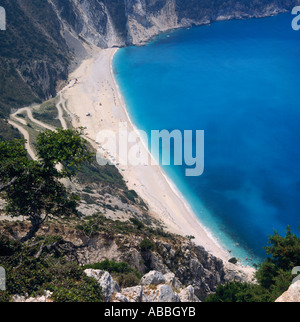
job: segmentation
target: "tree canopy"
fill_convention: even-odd
[[[54,132],[48,130],[38,135],[36,149],[38,158],[36,161],[28,159],[26,150],[24,146],[25,140],[0,141],[0,192],[1,196],[6,202],[4,212],[11,216],[23,216],[28,218],[31,222],[32,226],[29,232],[23,239],[23,242],[33,237],[38,230],[41,224],[47,219],[49,215],[54,216],[68,215],[76,212],[76,208],[79,198],[74,194],[69,192],[61,181],[64,177],[71,179],[79,168],[85,162],[91,162],[93,154],[90,151],[86,141],[82,137],[81,130],[77,129],[73,130],[64,130],[60,129]]]

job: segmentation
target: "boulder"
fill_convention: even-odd
[[[176,288],[174,289],[178,289],[182,288],[182,285],[178,278],[176,278],[174,273],[168,273],[164,275],[165,281],[166,279],[166,284],[171,285],[169,286]]]
[[[180,302],[180,299],[178,295],[174,293],[174,292],[170,285],[164,284],[163,285],[159,285],[154,287],[148,286],[144,287],[143,302],[153,302],[151,303],[158,302]]]
[[[85,269],[85,273],[88,277],[92,277],[96,279],[101,287],[105,301],[106,302],[110,302],[112,298],[114,293],[118,293],[120,290],[119,285],[114,281],[109,273],[105,271],[99,270],[87,269],[86,271]]]
[[[184,289],[183,288],[179,294],[178,293],[181,302],[200,302],[200,301],[197,297],[194,292],[194,288],[190,285]]]
[[[165,284],[166,282],[166,280],[163,274],[157,271],[150,271],[149,273],[143,276],[140,282],[140,285],[154,285]]]
[[[275,302],[289,302],[287,303],[294,302],[300,302],[300,280],[298,280],[290,286],[288,290],[279,297]]]
[[[130,302],[142,302],[143,294],[143,287],[141,286],[134,286],[136,287],[131,287],[123,289],[122,288],[121,294],[128,298]]]
[[[113,302],[126,303],[130,302],[128,298],[122,294],[120,293],[116,293],[113,297]]]
[[[158,288],[158,292],[157,296],[154,300],[154,302],[180,302],[180,299],[178,295],[174,293],[170,285],[159,285]]]

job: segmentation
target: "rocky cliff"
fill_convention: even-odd
[[[98,282],[102,289],[106,302],[121,302],[125,303],[130,302],[185,302],[200,302],[200,301],[195,294],[194,287],[190,285],[185,287],[180,282],[173,273],[163,274],[157,271],[151,271],[142,277],[139,285],[121,289],[108,272],[98,270],[88,269],[84,271],[87,276],[95,278]]]
[[[66,80],[70,69],[80,62],[93,46],[105,48],[114,46],[141,45],[156,35],[168,30],[204,24],[227,19],[242,19],[267,16],[290,10],[295,4],[300,4],[300,0],[243,0],[239,1],[199,0],[36,0],[29,1],[20,0],[1,0],[0,5],[4,6],[7,12],[7,31],[0,33],[0,118],[6,118],[12,108],[49,98],[55,94],[59,81]],[[89,240],[88,246],[77,252],[77,257],[81,265],[99,262],[107,258],[112,260],[128,262],[142,274],[155,270],[164,275],[173,274],[181,284],[182,291],[194,293],[197,298],[202,299],[214,291],[219,284],[232,280],[249,281],[249,276],[230,263],[225,267],[223,262],[208,253],[201,247],[194,245],[187,240],[172,236],[163,237],[144,232],[132,233],[133,228],[120,230],[121,224],[113,227],[115,231],[107,229],[108,223],[100,227],[106,233],[98,233]],[[60,234],[72,242],[85,243],[83,234],[75,229],[73,233],[69,232],[66,227],[59,227],[52,234]],[[147,248],[141,246],[146,237],[154,243]],[[166,291],[166,286],[161,286],[162,294]],[[151,296],[156,296],[149,291]]]
[[[214,0],[210,1],[204,0],[116,0],[112,1],[102,0],[80,0],[76,1],[72,0],[48,0],[52,5],[58,17],[68,32],[71,32],[75,37],[79,36],[96,45],[102,47],[123,46],[133,44],[141,44],[147,41],[154,36],[167,30],[205,24],[221,20],[255,18],[274,15],[291,9],[299,1],[261,0],[251,1],[245,0],[235,1],[237,0],[222,1]]]
[[[91,217],[86,217],[69,220],[67,219],[45,224],[38,233],[39,237],[61,236],[66,243],[76,245],[72,252],[67,254],[66,260],[74,261],[74,257],[80,266],[91,265],[107,260],[127,263],[143,276],[151,271],[157,271],[166,278],[171,280],[173,288],[183,290],[190,286],[194,287],[192,292],[198,299],[202,300],[215,291],[217,285],[232,281],[253,282],[255,270],[224,262],[206,251],[203,247],[198,246],[191,242],[188,238],[168,233],[151,225],[138,226],[131,221],[121,222],[108,219],[103,216],[95,215]],[[24,235],[28,229],[25,222],[0,222],[0,234],[18,239]],[[150,284],[142,279],[140,284]],[[155,284],[164,284],[164,282]]]
[[[102,290],[105,302],[117,302],[122,303],[137,302],[135,303],[144,302],[149,302],[153,303],[158,302],[186,302],[191,303],[200,301],[195,294],[193,286],[184,287],[176,277],[171,273],[163,275],[163,274],[157,271],[152,271],[143,276],[139,284],[131,287],[121,288],[111,275],[107,271],[90,269],[86,269],[85,274],[89,277],[96,279]],[[29,297],[18,295],[14,295],[12,298],[12,302],[52,302],[51,297],[53,293],[46,290],[42,296],[36,297]]]
[[[30,1],[20,0],[1,0],[0,5],[4,7],[7,14],[7,31],[0,31],[0,70],[2,78],[0,84],[0,117],[5,118],[13,107],[19,107],[38,100],[43,100],[55,95],[58,82],[67,78],[70,67],[75,66],[86,54],[86,50],[91,44],[102,48],[135,44],[143,44],[154,36],[171,29],[211,23],[218,20],[235,19],[241,19],[267,16],[291,10],[293,6],[300,4],[300,0],[229,0],[225,1],[215,0],[47,0],[43,1],[35,0]]]

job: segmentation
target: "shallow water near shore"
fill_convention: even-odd
[[[149,133],[153,130],[205,130],[205,173],[199,177],[185,177],[185,166],[163,166],[165,171],[188,202],[201,222],[233,255],[250,264],[259,261],[266,256],[263,247],[267,245],[268,235],[273,234],[273,228],[283,235],[288,224],[295,231],[299,224],[300,194],[300,151],[298,145],[300,137],[299,81],[300,67],[300,32],[293,31],[291,24],[293,17],[289,13],[274,17],[239,21],[218,22],[211,25],[176,31],[159,37],[144,47],[121,48],[114,57],[114,66],[115,75],[130,115],[136,127]],[[253,261],[245,261],[246,256]]]

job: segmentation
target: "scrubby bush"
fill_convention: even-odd
[[[143,223],[135,218],[131,218],[130,220],[137,228],[138,229],[140,230],[144,228],[145,226]]]
[[[136,198],[138,198],[138,197],[137,193],[133,190],[126,191],[126,189],[124,192],[126,196],[130,201],[134,203],[136,202]]]
[[[228,262],[233,264],[237,264],[238,261],[237,258],[233,257],[231,258],[230,258]]]
[[[61,237],[38,237],[33,241],[26,244],[11,240],[3,236],[0,236],[0,264],[6,271],[6,291],[0,294],[0,302],[6,302],[10,300],[13,295],[19,295],[33,297],[43,295],[46,289],[53,292],[51,300],[61,302],[103,302],[102,291],[96,280],[85,275],[84,269],[74,262],[69,261],[63,249],[56,246],[64,243]]]
[[[128,274],[121,274],[116,277],[116,280],[120,287],[123,288],[132,287],[138,285],[140,281],[140,276],[134,273],[130,273]]]
[[[146,238],[141,242],[140,247],[142,251],[153,250],[155,249],[155,243],[152,241]]]
[[[259,267],[255,275],[258,283],[257,284],[235,283],[229,283],[225,285],[220,285],[214,294],[210,295],[206,300],[208,302],[273,302],[287,290],[291,284],[293,277],[291,272],[293,268],[300,265],[300,238],[296,235],[292,233],[290,227],[287,228],[286,236],[282,237],[276,231],[274,235],[269,237],[269,246],[265,247],[267,255],[269,255]]]
[[[131,267],[128,263],[124,262],[117,262],[106,259],[106,260],[102,261],[102,262],[84,266],[84,269],[95,269],[107,271],[112,275],[119,285],[122,288],[134,286],[138,284],[141,278],[141,274],[136,270]]]

